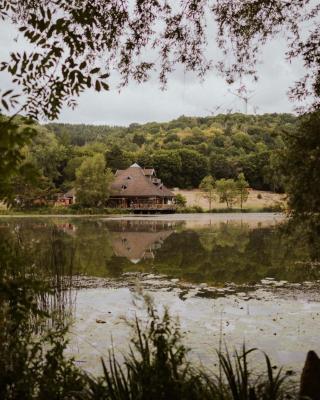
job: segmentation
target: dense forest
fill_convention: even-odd
[[[19,174],[13,179],[12,186],[15,198],[20,198],[21,204],[28,205],[35,198],[52,198],[56,193],[65,191],[73,187],[77,172],[82,164],[89,158],[102,155],[105,161],[105,167],[113,171],[127,167],[134,162],[138,162],[141,166],[155,168],[158,175],[168,187],[197,188],[205,175],[211,175],[216,179],[237,177],[242,171],[251,188],[275,191],[284,191],[284,183],[281,160],[286,148],[286,136],[295,129],[297,118],[290,114],[274,114],[254,115],[230,114],[206,117],[190,117],[182,116],[175,120],[164,123],[131,124],[129,127],[64,124],[56,123],[35,126],[35,134],[30,142],[23,150],[24,158]]]

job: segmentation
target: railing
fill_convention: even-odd
[[[128,208],[135,209],[160,209],[164,210],[165,209],[172,210],[176,208],[175,204],[145,204],[141,203],[139,204],[133,204]]]
[[[177,205],[173,204],[166,204],[148,203],[134,203],[129,206],[128,206],[124,204],[119,204],[113,207],[123,209],[144,210],[157,210],[155,209],[164,210],[175,210]]]

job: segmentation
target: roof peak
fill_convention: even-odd
[[[134,167],[135,168],[142,168],[136,163],[135,163],[131,165],[130,168]]]

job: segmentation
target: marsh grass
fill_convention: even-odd
[[[183,342],[184,338],[178,321],[170,316],[168,309],[160,313],[150,298],[144,297],[147,314],[147,319],[142,321],[137,318],[132,322],[133,332],[128,353],[123,355],[112,349],[107,360],[102,360],[103,374],[99,377],[90,376],[75,365],[74,360],[66,357],[68,327],[65,322],[69,302],[65,303],[66,297],[61,292],[67,289],[62,285],[58,285],[54,289],[43,281],[43,276],[38,276],[19,249],[3,242],[0,245],[0,400],[54,400],[71,399],[94,400],[173,400],[177,399],[194,400],[279,400],[294,398],[296,388],[279,369],[275,374],[268,356],[265,355],[265,368],[258,373],[253,373],[250,356],[257,349],[246,349],[245,345],[241,350],[232,353],[227,350],[217,351],[218,367],[212,372],[191,363],[188,358],[188,350]],[[58,267],[61,260],[56,258],[51,261],[50,270],[57,274],[64,273]],[[55,246],[59,246],[58,238],[54,235],[53,240]],[[63,282],[58,277],[56,283]]]
[[[217,351],[218,363],[218,372],[211,372],[190,363],[187,358],[188,350],[182,343],[183,338],[178,322],[171,318],[166,308],[161,317],[151,302],[147,302],[148,322],[142,329],[142,323],[136,317],[134,325],[134,334],[128,354],[124,357],[124,361],[119,362],[115,350],[110,351],[108,362],[102,361],[104,375],[98,379],[89,378],[90,382],[90,388],[86,393],[86,398],[95,399],[130,400],[165,400],[169,399],[202,400],[257,400],[276,400],[293,399],[297,388],[280,369],[275,373],[268,355],[264,355],[265,369],[253,375],[249,360],[251,353],[258,349],[247,349],[244,345],[240,351],[235,351],[231,354],[228,350],[222,351]]]
[[[68,330],[64,325],[36,332],[34,328],[49,316],[37,308],[37,303],[31,294],[25,289],[20,291],[20,296],[12,297],[7,310],[13,318],[9,324],[2,311],[1,323],[0,366],[1,370],[0,399],[35,399],[56,400],[60,399],[152,400],[184,399],[189,400],[276,400],[293,399],[296,387],[287,378],[281,369],[274,373],[269,357],[265,354],[265,369],[256,374],[252,373],[249,357],[256,349],[247,350],[244,345],[240,352],[218,351],[218,372],[210,372],[193,364],[188,361],[188,350],[183,343],[183,338],[178,322],[172,318],[166,309],[161,317],[153,306],[148,305],[148,320],[145,326],[136,318],[134,322],[134,330],[129,351],[126,355],[119,355],[114,348],[110,353],[107,361],[102,360],[103,374],[99,377],[90,376],[76,366],[72,359],[67,358],[64,353],[67,346],[65,336]],[[32,313],[32,321],[25,316]]]

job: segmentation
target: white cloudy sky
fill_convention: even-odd
[[[81,95],[78,106],[75,110],[64,108],[58,122],[87,123],[117,125],[127,125],[133,122],[166,121],[176,118],[181,115],[203,116],[208,115],[219,107],[220,113],[230,110],[244,112],[244,106],[242,101],[230,93],[230,90],[235,90],[237,85],[231,88],[213,71],[208,74],[203,82],[190,73],[186,74],[182,71],[173,73],[170,77],[167,89],[162,91],[156,77],[144,84],[131,83],[119,93],[116,87],[111,87],[109,92],[98,93],[93,91],[88,91]],[[297,62],[290,64],[285,61],[284,53],[285,45],[279,40],[274,40],[264,49],[259,67],[259,83],[248,83],[246,87],[254,93],[249,104],[248,113],[293,112],[294,106],[288,99],[287,92],[290,86],[303,75],[302,66]],[[0,54],[1,60],[5,59],[12,49],[21,49],[25,45],[19,41],[15,43],[16,32],[13,27],[0,21]],[[9,82],[7,77],[0,73],[0,88],[7,88]],[[212,50],[215,45],[211,44]]]

